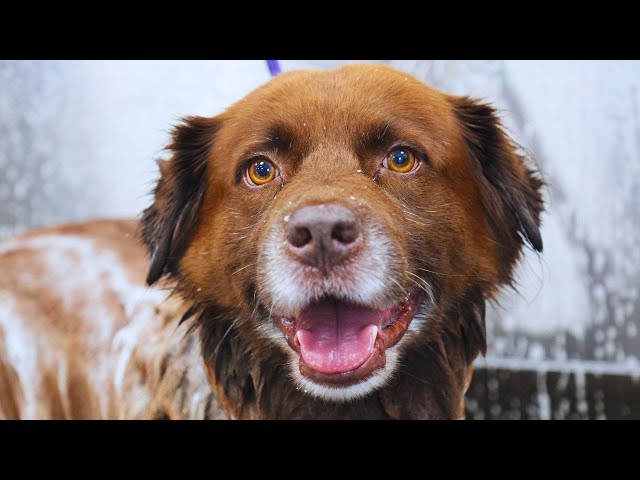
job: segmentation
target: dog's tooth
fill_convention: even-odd
[[[300,345],[300,338],[299,340],[300,331],[297,331],[294,338],[294,343],[298,348]]]
[[[378,331],[378,327],[377,326],[374,326],[373,330],[372,328],[372,340],[374,344],[377,338]]]

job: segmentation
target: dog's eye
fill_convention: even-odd
[[[247,170],[247,176],[250,183],[260,186],[265,184],[275,179],[279,174],[279,172],[275,166],[268,160],[261,158],[250,163]]]
[[[383,160],[383,166],[397,173],[407,173],[412,171],[416,164],[416,159],[414,154],[408,148],[397,148],[390,152]]]

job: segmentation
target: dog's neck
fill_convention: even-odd
[[[451,318],[434,319],[432,327],[441,330],[431,338],[440,339],[430,344],[413,345],[408,349],[394,378],[384,387],[363,399],[344,403],[332,403],[314,398],[296,387],[290,377],[286,355],[275,347],[268,354],[251,351],[249,342],[243,339],[235,329],[231,320],[210,317],[205,311],[198,320],[202,343],[201,348],[209,381],[221,405],[231,418],[244,419],[458,419],[464,417],[464,395],[470,376],[464,350],[457,327],[459,323]]]

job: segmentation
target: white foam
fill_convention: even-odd
[[[36,382],[39,377],[37,368],[38,350],[38,343],[32,332],[25,328],[15,300],[8,294],[0,291],[0,326],[4,333],[8,363],[13,367],[21,385],[24,397],[24,403],[21,407],[21,416],[25,419],[32,419],[37,417],[37,397]]]
[[[51,288],[62,302],[65,310],[83,319],[83,327],[91,331],[82,338],[96,353],[97,358],[91,377],[100,405],[101,414],[106,417],[109,409],[109,385],[113,384],[117,393],[122,394],[124,376],[133,350],[143,339],[145,331],[151,329],[158,320],[155,308],[165,300],[166,293],[156,289],[133,283],[119,258],[113,252],[99,248],[89,239],[80,236],[57,234],[9,241],[0,244],[0,255],[16,249],[24,249],[36,252],[45,269],[45,275],[52,280],[46,288]],[[5,329],[9,360],[17,371],[22,385],[26,389],[24,418],[32,418],[36,413],[36,386],[40,371],[38,363],[52,366],[57,373],[60,392],[67,392],[67,367],[61,353],[50,349],[37,350],[38,342],[45,338],[48,332],[34,332],[27,329],[19,316],[15,300],[7,293],[0,297],[0,319]],[[20,282],[27,288],[31,282],[35,288],[44,282],[35,269],[17,273]],[[123,308],[124,320],[129,322],[117,332],[114,310],[118,305],[105,304],[114,293],[118,302]]]

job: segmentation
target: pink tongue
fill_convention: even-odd
[[[373,353],[376,333],[381,321],[380,312],[368,308],[350,305],[335,301],[324,301],[309,306],[301,314],[298,321],[297,338],[300,344],[301,355],[305,363],[318,372],[331,374],[347,372],[356,369],[365,363]]]

